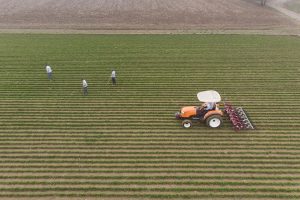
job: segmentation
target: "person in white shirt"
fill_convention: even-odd
[[[209,111],[214,109],[216,105],[214,102],[205,102],[207,103],[203,103],[202,106],[197,108],[196,111],[196,115],[200,118],[201,118]]]
[[[83,93],[84,95],[88,95],[88,85],[86,80],[82,79],[82,87]]]
[[[117,71],[113,70],[112,69],[111,78],[113,85],[116,85],[116,72]]]
[[[215,107],[215,103],[213,102],[206,102],[204,106],[204,109],[207,110],[211,110]]]
[[[49,80],[52,80],[52,71],[51,67],[47,64],[46,66],[46,70],[47,74]]]

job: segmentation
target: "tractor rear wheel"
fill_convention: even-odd
[[[206,119],[206,124],[207,126],[212,128],[216,128],[220,127],[223,123],[222,117],[219,115],[213,115],[209,117]]]
[[[184,128],[188,128],[192,127],[192,121],[187,119],[182,121],[182,125]]]

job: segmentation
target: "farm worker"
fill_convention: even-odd
[[[206,111],[211,110],[215,107],[215,103],[213,102],[206,102],[203,106],[205,110],[208,110]]]
[[[46,66],[46,70],[49,81],[50,80],[52,79],[52,71],[51,67],[47,64]]]
[[[208,111],[213,109],[215,107],[215,103],[213,102],[207,102],[203,104],[202,105],[201,107],[196,109],[196,115],[199,117],[203,117]]]
[[[112,69],[111,78],[113,85],[116,85],[116,72],[117,71],[113,70]]]
[[[82,79],[82,87],[83,93],[84,95],[88,95],[88,85],[86,80]]]

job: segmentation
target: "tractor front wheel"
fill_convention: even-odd
[[[222,117],[219,115],[213,115],[209,117],[206,119],[206,124],[207,126],[212,128],[216,128],[220,127],[223,123]]]
[[[192,121],[187,119],[182,121],[182,125],[184,128],[188,128],[192,127]]]

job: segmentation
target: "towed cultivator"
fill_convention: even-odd
[[[254,129],[254,127],[251,122],[247,116],[246,112],[240,107],[234,108],[230,103],[226,102],[224,104],[224,111],[227,115],[233,126],[233,127],[236,131],[243,130],[249,130]]]
[[[197,94],[198,99],[200,102],[204,102],[200,107],[196,106],[190,106],[182,107],[180,111],[175,114],[176,119],[182,120],[182,126],[185,128],[190,128],[195,123],[200,122],[204,122],[209,127],[214,128],[218,128],[222,126],[223,122],[223,116],[227,116],[231,122],[235,131],[244,130],[248,130],[255,129],[251,122],[247,116],[246,112],[240,107],[234,108],[230,103],[226,102],[224,104],[224,109],[219,108],[219,102],[221,101],[221,97],[219,93],[210,89],[209,91],[204,91]]]

